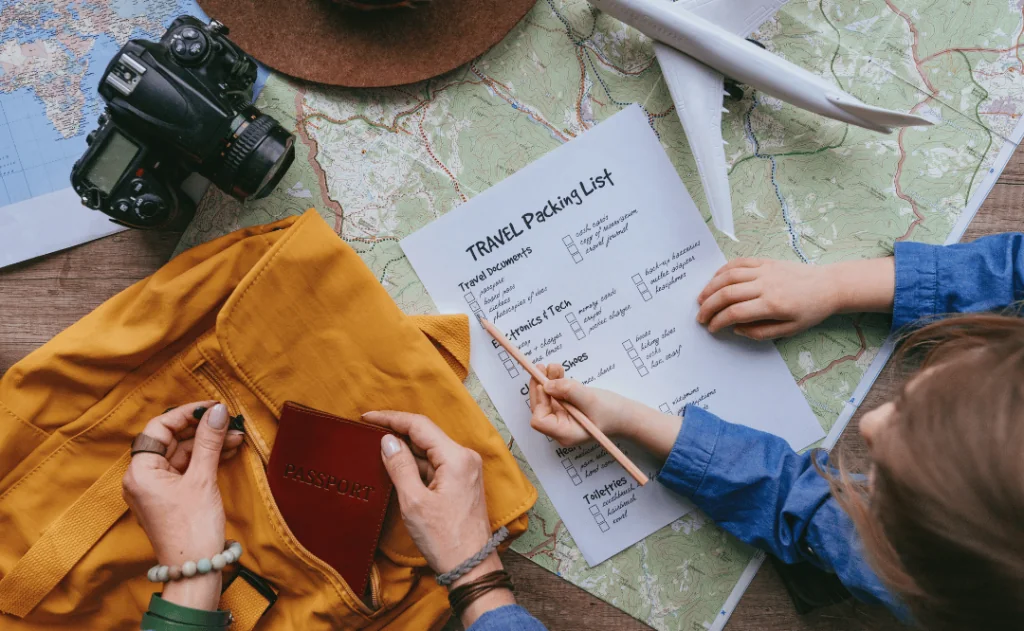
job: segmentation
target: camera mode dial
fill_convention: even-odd
[[[183,25],[173,31],[169,44],[170,51],[177,60],[186,65],[197,63],[205,57],[209,47],[209,43],[205,35],[198,28],[188,25]]]

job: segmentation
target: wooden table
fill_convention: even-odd
[[[178,234],[157,234],[131,231],[0,271],[0,372],[4,370],[119,291],[146,276],[166,262],[177,241]],[[894,630],[902,628],[884,610],[850,602],[798,617],[779,579],[769,564],[764,564],[726,627],[731,631],[814,631]],[[650,628],[516,554],[507,553],[504,560],[517,582],[520,602],[554,631],[624,631]],[[991,233],[1024,230],[1024,215],[1016,210],[1024,204],[1024,152],[1018,151],[970,228],[966,241]],[[860,409],[869,410],[890,397],[896,385],[888,366]],[[863,462],[864,446],[857,433],[858,412],[839,442],[839,448],[850,452],[855,462]]]

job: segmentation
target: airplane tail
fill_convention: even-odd
[[[878,126],[888,128],[914,126],[929,126],[934,123],[921,117],[869,105],[857,100],[852,100],[848,95],[839,95],[832,93],[827,97],[833,104],[850,114]]]

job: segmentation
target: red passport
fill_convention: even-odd
[[[381,440],[388,432],[376,426],[345,419],[289,402],[284,405],[267,470],[270,489],[289,529],[305,548],[335,569],[359,597],[364,595],[393,485],[381,460]]]

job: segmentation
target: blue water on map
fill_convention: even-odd
[[[68,187],[71,169],[74,163],[86,150],[86,135],[97,127],[96,119],[104,107],[97,91],[99,78],[120,47],[111,35],[102,34],[93,38],[88,53],[75,61],[62,75],[53,74],[52,81],[60,89],[66,84],[65,94],[74,94],[79,98],[69,98],[67,106],[81,109],[83,115],[76,129],[62,133],[53,122],[53,112],[47,112],[46,104],[32,86],[4,90],[3,69],[0,65],[0,207],[25,200]],[[144,15],[155,5],[160,6],[165,28],[178,14],[191,14],[206,20],[205,16],[193,0],[95,0],[107,3],[118,16],[125,18]],[[45,31],[34,22],[9,24],[0,34],[0,45],[15,41],[19,44],[38,42],[61,46],[53,37],[54,33]],[[163,32],[144,32],[136,28],[131,38],[159,39]],[[68,77],[75,78],[80,75],[84,104]],[[261,68],[257,92],[266,80],[268,72]],[[13,0],[0,0],[0,9],[11,4]],[[42,16],[51,15],[45,8]]]

